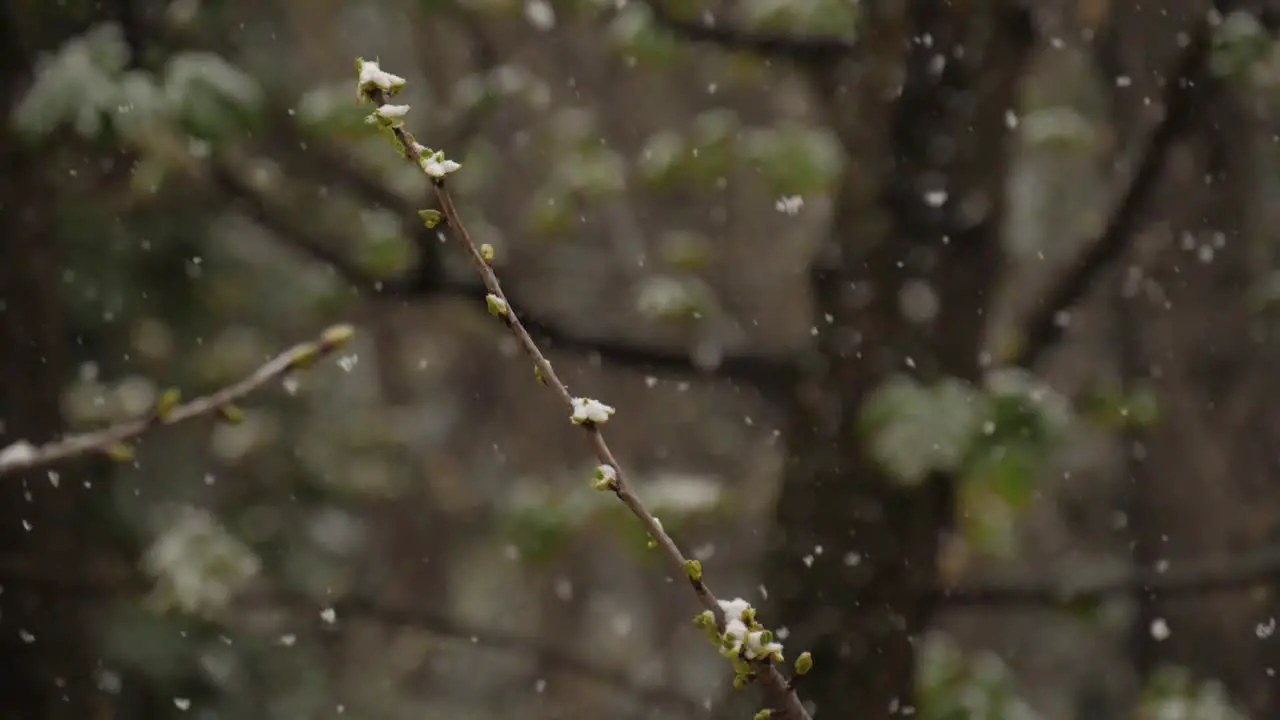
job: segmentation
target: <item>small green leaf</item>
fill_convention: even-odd
[[[801,676],[805,675],[812,670],[813,664],[812,654],[806,650],[800,654],[796,659],[794,663],[794,667],[796,674]]]

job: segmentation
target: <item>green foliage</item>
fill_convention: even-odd
[[[213,140],[239,133],[253,125],[262,97],[262,90],[254,78],[216,54],[204,52],[186,52],[173,55],[166,64],[162,88],[168,103],[167,111],[191,137]]]
[[[786,33],[819,33],[825,36],[852,36],[856,32],[861,9],[858,3],[841,0],[749,0],[742,5],[747,16],[746,24],[755,29]]]
[[[35,82],[14,111],[13,121],[17,131],[36,141],[65,128],[87,139],[97,139],[109,131],[130,142],[144,142],[160,123],[168,123],[196,139],[211,140],[247,128],[261,99],[261,90],[255,79],[216,54],[201,52],[178,52],[168,59],[161,78],[139,70],[126,70],[129,52],[118,24],[104,23],[67,42],[38,66]]]
[[[1159,399],[1151,384],[1139,382],[1127,392],[1116,388],[1099,387],[1095,389],[1084,397],[1081,403],[1081,415],[1102,428],[1113,430],[1138,429],[1150,427],[1158,421],[1160,412]]]
[[[1021,697],[1012,674],[999,658],[989,653],[969,658],[950,639],[939,633],[931,633],[924,640],[917,655],[918,675],[918,717],[922,720],[1039,720],[1040,716]]]
[[[1257,64],[1273,50],[1274,43],[1269,32],[1253,14],[1239,9],[1227,15],[1215,29],[1209,67],[1220,77],[1240,78],[1246,76]]]
[[[951,473],[957,476],[961,529],[972,546],[989,553],[1010,551],[1015,512],[1027,507],[1034,497],[1038,473],[1072,417],[1066,402],[1023,370],[998,370],[989,374],[982,388],[951,377],[927,385],[905,375],[891,377],[872,393],[861,408],[859,430],[872,458],[896,480],[906,485],[918,485],[935,472]]]
[[[982,398],[969,384],[957,379],[946,379],[932,385],[925,385],[908,376],[898,375],[887,380],[868,397],[861,410],[860,429],[868,441],[871,456],[899,481],[908,485],[919,485],[934,471],[955,471],[960,468],[982,420],[984,412]]]
[[[1165,667],[1159,669],[1152,674],[1142,692],[1135,720],[1160,720],[1164,718],[1175,717],[1185,720],[1247,720],[1248,716],[1233,705],[1224,686],[1217,682],[1197,682],[1187,670],[1181,668]]]
[[[630,63],[641,63],[651,67],[671,66],[688,51],[687,45],[656,25],[652,17],[652,10],[644,3],[628,3],[617,12],[609,25],[608,30],[614,49]]]
[[[507,500],[499,511],[499,532],[520,550],[522,559],[532,563],[554,562],[575,539],[594,533],[605,533],[633,552],[643,562],[662,562],[649,547],[650,539],[643,526],[636,522],[626,507],[594,490],[580,479],[573,487],[562,491],[551,489],[543,482],[522,483],[507,493]],[[723,509],[725,500],[720,482],[714,479],[697,475],[663,474],[652,478],[632,480],[637,493],[643,496],[650,511],[661,520],[666,530],[675,533],[699,519],[713,516]],[[590,477],[592,473],[584,472],[582,477]]]
[[[297,117],[301,126],[323,136],[336,139],[345,137],[362,138],[369,134],[369,127],[366,119],[368,112],[366,108],[352,101],[350,83],[326,85],[314,88],[304,93],[297,105]]]
[[[829,131],[816,129],[797,124],[788,124],[772,127],[743,127],[732,110],[716,109],[699,115],[688,131],[664,131],[651,136],[642,150],[637,165],[639,176],[654,188],[672,189],[686,183],[710,185],[738,170],[751,170],[762,177],[771,193],[781,195],[820,193],[829,191],[840,170],[843,155],[837,139]]]
[[[1054,150],[1069,153],[1076,153],[1093,148],[1100,138],[1100,128],[1076,108],[1063,105],[1054,105],[1030,110],[1020,118],[1019,127],[1022,139],[1029,145],[1040,150]]]

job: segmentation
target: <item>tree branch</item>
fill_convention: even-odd
[[[708,18],[702,22],[682,19],[670,10],[663,0],[641,0],[649,9],[657,24],[678,38],[694,43],[709,44],[725,50],[751,53],[768,58],[776,58],[808,63],[821,63],[856,55],[860,46],[854,38],[778,34],[721,26]]]
[[[1067,324],[1061,321],[1061,315],[1077,305],[1090,289],[1101,273],[1124,254],[1138,228],[1142,212],[1158,187],[1174,144],[1191,127],[1197,108],[1208,106],[1223,84],[1211,75],[1208,59],[1212,48],[1213,28],[1207,19],[1198,25],[1167,85],[1163,99],[1164,117],[1151,133],[1142,153],[1140,163],[1117,200],[1100,235],[1090,243],[1074,265],[1054,283],[1027,324],[1017,351],[1009,360],[1011,365],[1030,368],[1039,362],[1065,335]],[[1275,17],[1263,19],[1269,29],[1275,29]]]
[[[948,607],[976,607],[1041,606],[1054,607],[1085,606],[1113,597],[1139,592],[1158,597],[1191,596],[1245,589],[1261,585],[1274,585],[1280,582],[1280,547],[1269,546],[1249,556],[1167,562],[1167,566],[1126,570],[1079,582],[1064,581],[1060,579],[1018,580],[977,584],[936,590],[936,598]]]
[[[157,427],[179,424],[199,417],[219,415],[225,420],[235,422],[238,412],[234,406],[235,402],[291,374],[308,368],[316,361],[331,354],[347,344],[355,332],[351,325],[338,325],[325,330],[316,340],[297,345],[263,365],[246,378],[213,393],[184,403],[177,403],[174,397],[162,397],[156,409],[150,415],[112,426],[102,430],[71,435],[37,446],[25,440],[20,440],[0,449],[0,477],[37,469],[42,469],[72,458],[93,454],[119,455],[128,451],[126,443]]]
[[[572,395],[526,328],[503,290],[486,254],[471,238],[445,185],[444,177],[458,167],[449,168],[443,158],[433,160],[424,155],[425,148],[404,128],[398,117],[385,115],[388,88],[395,78],[384,74],[367,81],[362,68],[359,89],[361,96],[376,106],[375,117],[386,118],[385,128],[392,134],[406,159],[422,170],[432,182],[447,228],[472,262],[487,291],[486,302],[491,312],[503,321],[533,363],[541,382],[550,388],[570,413],[571,420],[585,431],[600,465],[597,470],[597,488],[611,491],[645,528],[652,542],[666,557],[674,573],[687,579],[691,589],[724,641],[729,642],[730,622],[736,623],[735,627],[755,621],[741,610],[741,618],[728,618],[726,607],[703,581],[701,565],[697,561],[688,559],[635,493],[626,473],[608,445],[600,427],[615,410],[595,400]],[[774,664],[772,646],[757,635],[746,636],[744,628],[744,637],[738,640],[739,656],[752,669],[749,675],[738,675],[760,682],[778,714],[786,720],[812,720],[791,684]],[[757,642],[760,657],[748,654]],[[403,106],[398,112],[402,115],[409,109]],[[359,63],[367,70],[372,63]]]

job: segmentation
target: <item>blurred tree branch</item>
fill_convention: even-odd
[[[337,249],[347,242],[346,237],[322,237],[320,228],[310,226],[296,212],[273,200],[261,189],[245,178],[245,173],[225,155],[210,161],[210,178],[228,195],[238,200],[253,219],[276,235],[281,242],[330,267],[345,281],[370,296],[414,301],[447,295],[472,297],[480,307],[487,292],[479,281],[469,278],[457,278],[443,271],[443,264],[437,259],[434,264],[439,270],[434,272],[416,268],[400,277],[380,278],[363,269],[345,253]],[[686,351],[665,349],[648,344],[588,336],[563,328],[557,321],[526,312],[523,321],[530,333],[555,350],[574,352],[598,357],[601,362],[663,375],[710,377],[745,383],[765,391],[789,388],[799,374],[798,365],[791,358],[729,353],[715,367],[701,367]],[[392,208],[414,217],[418,211],[412,203],[385,189],[378,193],[384,201],[394,202]],[[435,231],[430,231],[430,245],[439,246]]]
[[[73,434],[36,446],[24,440],[20,440],[0,449],[0,477],[43,468],[74,458],[94,454],[105,454],[127,459],[132,452],[126,443],[159,426],[173,425],[206,416],[221,416],[224,420],[233,422],[239,417],[235,402],[291,374],[308,368],[316,361],[333,353],[345,345],[355,333],[349,324],[330,327],[314,341],[299,344],[274,358],[243,379],[210,394],[182,403],[174,391],[164,390],[155,408],[149,415],[96,431]]]
[[[696,700],[669,688],[643,685],[632,679],[625,670],[608,668],[533,638],[469,624],[441,614],[391,605],[365,597],[348,596],[328,604],[326,609],[332,609],[336,623],[352,620],[419,629],[441,637],[484,648],[530,653],[546,663],[657,705],[694,712],[702,708]],[[125,563],[99,564],[84,574],[69,574],[60,566],[27,562],[20,558],[0,558],[0,579],[5,583],[20,581],[27,585],[61,595],[82,596],[93,602],[121,593],[144,593],[150,590],[150,583],[144,575]],[[314,598],[298,591],[275,588],[251,598],[251,602],[273,603],[289,610],[289,618],[308,618],[314,629],[332,630],[333,625],[321,619],[316,609],[322,604]]]
[[[709,18],[700,21],[688,20],[680,17],[668,7],[664,0],[642,0],[650,10],[656,23],[678,38],[691,42],[713,45],[726,50],[751,53],[768,58],[777,58],[806,63],[825,63],[855,55],[860,47],[855,38],[794,35],[755,31],[719,25]]]
[[[1249,555],[1181,561],[1171,560],[1157,567],[1126,570],[1076,582],[1060,579],[1015,579],[936,590],[939,601],[950,607],[988,607],[1029,606],[1064,607],[1086,605],[1110,598],[1138,593],[1162,596],[1192,596],[1275,585],[1280,579],[1280,547],[1268,546]]]
[[[1031,368],[1064,338],[1069,324],[1064,316],[1086,295],[1100,275],[1125,253],[1138,229],[1142,211],[1159,185],[1172,149],[1192,124],[1197,109],[1209,106],[1224,84],[1213,76],[1209,61],[1213,42],[1214,26],[1207,16],[1196,28],[1174,71],[1170,73],[1163,100],[1164,116],[1152,131],[1139,157],[1138,165],[1117,199],[1100,234],[1086,245],[1078,260],[1052,283],[1044,299],[1029,320],[1009,363],[1014,366]],[[1273,33],[1280,23],[1275,13],[1262,13],[1258,18]],[[1213,4],[1217,11],[1226,14],[1235,3],[1219,0]]]

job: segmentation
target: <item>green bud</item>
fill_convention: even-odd
[[[616,469],[608,465],[600,465],[595,470],[592,484],[595,489],[601,491],[617,490],[617,473]]]
[[[491,263],[495,257],[495,249],[490,243],[484,243],[479,248],[479,253],[482,259],[487,263]]]
[[[702,578],[702,567],[700,562],[695,559],[689,559],[684,562],[684,569],[689,579],[694,582],[700,582]]]
[[[320,337],[320,346],[325,351],[330,351],[338,349],[348,344],[354,336],[355,330],[353,326],[349,324],[340,324],[326,328]]]
[[[427,209],[418,211],[418,214],[428,229],[434,229],[441,221],[443,216],[440,211],[433,209]]]
[[[740,674],[734,676],[733,683],[733,688],[736,690],[740,690],[744,689],[751,679],[749,676]]]
[[[124,442],[117,442],[108,446],[105,450],[105,454],[112,460],[116,462],[123,463],[131,462],[135,457],[135,452],[131,445]]]
[[[754,716],[753,720],[769,720],[773,715],[773,710],[769,709],[762,709]]]
[[[806,651],[797,656],[794,664],[794,668],[797,675],[803,676],[812,670],[813,664],[813,659],[810,652]]]
[[[319,346],[313,343],[306,343],[294,349],[290,362],[291,368],[297,370],[306,369],[312,366],[319,355],[320,350]]]
[[[156,417],[163,421],[167,419],[172,413],[181,403],[181,391],[176,388],[170,388],[163,391],[156,403],[154,411]]]
[[[494,294],[488,294],[486,297],[486,302],[489,313],[497,317],[504,317],[508,315],[509,311],[509,307],[506,301],[502,298]]]
[[[228,403],[220,406],[217,410],[218,417],[223,421],[231,425],[238,425],[243,423],[245,419],[245,415],[242,409],[232,403]]]

